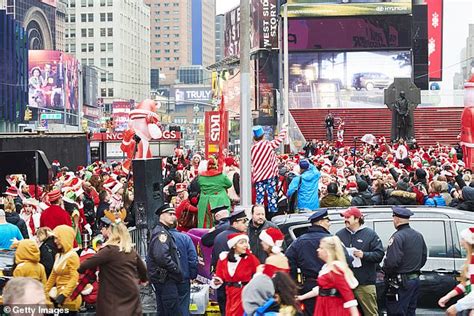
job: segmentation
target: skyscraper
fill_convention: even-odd
[[[216,16],[215,23],[215,56],[216,63],[217,62],[224,58],[224,45],[225,23],[225,14],[221,14]]]
[[[104,99],[104,104],[110,104],[115,99],[133,100],[140,101],[150,96],[150,8],[141,1],[85,0],[63,0],[68,6],[66,17],[66,40],[65,51],[76,55],[83,65],[91,66],[98,70],[100,79],[99,86],[99,96]]]
[[[160,75],[160,85],[171,85],[175,83],[177,79],[177,71],[180,66],[199,65],[207,66],[215,62],[215,50],[214,35],[215,24],[214,20],[215,14],[215,0],[144,0],[150,7],[150,22],[151,27],[150,32],[151,44],[151,68],[159,71]]]

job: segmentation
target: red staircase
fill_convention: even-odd
[[[388,108],[340,108],[336,109],[291,109],[290,111],[293,117],[306,140],[317,139],[325,139],[326,135],[324,124],[324,119],[329,112],[333,113],[334,117],[341,117],[345,122],[345,131],[344,138],[346,144],[350,144],[354,137],[360,137],[368,133],[372,134],[378,137],[384,136],[389,140],[392,114]],[[460,131],[460,118],[464,107],[418,107],[415,111],[415,138],[420,146],[427,146],[436,144],[438,142],[443,145],[453,144],[457,143],[457,137]]]

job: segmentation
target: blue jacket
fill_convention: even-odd
[[[180,264],[182,271],[184,282],[189,282],[189,280],[195,279],[197,276],[198,260],[197,253],[191,238],[186,234],[179,232],[175,229],[170,229],[169,231],[172,235],[174,237],[178,252],[179,256]]]
[[[291,182],[288,189],[288,198],[297,190],[298,190],[298,198],[297,203],[298,209],[305,209],[314,210],[319,208],[318,183],[321,175],[318,169],[314,165],[310,165],[308,169],[299,176],[294,177]],[[299,191],[298,189],[298,188],[301,179],[301,185]]]
[[[431,198],[427,197],[425,197],[425,200],[424,205],[431,206],[439,207],[440,206],[446,206],[446,202],[444,198],[440,195],[436,195]]]

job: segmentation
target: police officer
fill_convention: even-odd
[[[171,315],[175,316],[180,315],[179,308],[179,304],[178,283],[183,282],[183,275],[181,270],[177,247],[174,239],[169,231],[170,227],[176,226],[177,220],[175,210],[170,204],[166,203],[156,210],[155,214],[159,216],[159,222],[153,230],[147,257],[147,266],[150,280],[156,296],[157,308],[158,315],[162,316]]]
[[[397,231],[392,235],[388,242],[388,246],[386,256],[383,267],[385,273],[386,291],[386,305],[388,315],[415,315],[418,295],[420,270],[425,265],[427,258],[427,247],[422,234],[416,231],[409,226],[409,218],[414,215],[412,211],[406,208],[398,206],[393,206],[393,223]]]
[[[301,293],[306,293],[314,288],[317,284],[317,278],[320,270],[325,263],[318,257],[316,252],[322,239],[331,235],[329,232],[330,222],[327,209],[320,209],[313,213],[309,218],[311,225],[306,233],[296,239],[289,247],[285,253],[289,261],[291,275],[295,279],[302,283]],[[316,299],[312,298],[307,300],[303,301],[305,315],[313,316]],[[298,271],[301,270],[301,281]]]
[[[201,241],[203,245],[207,247],[211,247],[214,245],[214,241],[217,235],[218,235],[225,230],[230,226],[228,206],[223,205],[221,206],[217,206],[211,209],[211,213],[214,213],[215,224],[213,228],[212,228],[205,234],[201,237]]]

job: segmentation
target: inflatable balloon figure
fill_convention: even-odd
[[[463,159],[467,168],[473,170],[474,166],[474,74],[471,78],[465,85],[465,89],[464,108],[461,118],[461,130],[460,139],[463,151]]]
[[[123,165],[123,168],[127,173],[130,169],[132,159],[147,159],[152,157],[148,142],[152,139],[158,139],[162,137],[162,131],[159,122],[159,117],[156,112],[156,109],[159,108],[160,104],[157,105],[152,99],[145,99],[133,110],[129,113],[129,128],[123,133],[123,139],[120,149],[126,154],[127,158]]]

